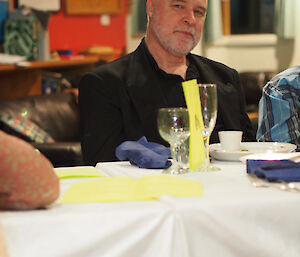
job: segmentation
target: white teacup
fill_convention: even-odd
[[[238,151],[240,150],[241,146],[242,134],[244,133],[241,131],[222,131],[218,132],[219,137],[221,146],[221,148],[227,152]]]

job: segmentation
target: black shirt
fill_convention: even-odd
[[[160,88],[163,92],[165,100],[165,107],[186,107],[186,104],[182,86],[182,82],[185,80],[179,75],[175,74],[169,74],[159,68],[155,60],[149,51],[146,44],[144,42],[143,46],[145,53],[146,57],[150,64],[161,77],[161,79],[165,81],[165,83],[159,83]],[[186,80],[190,80],[199,78],[199,73],[195,64],[192,58],[190,58],[190,55],[187,55],[188,62],[189,64],[186,73]]]

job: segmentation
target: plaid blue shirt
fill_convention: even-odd
[[[280,73],[271,79],[263,88],[262,97],[259,103],[259,115],[257,137],[257,141],[271,141],[292,143],[297,145],[297,151],[300,151],[300,66],[290,68]]]

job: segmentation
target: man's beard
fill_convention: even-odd
[[[161,46],[166,50],[171,53],[177,56],[185,56],[195,47],[197,43],[195,37],[195,29],[193,28],[185,28],[175,29],[173,33],[178,33],[175,31],[182,32],[186,32],[191,34],[191,38],[189,39],[182,39],[184,38],[178,39],[177,40],[175,35],[170,37],[166,36],[167,34],[158,26],[157,25],[154,31],[154,33]]]

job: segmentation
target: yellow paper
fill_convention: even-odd
[[[138,180],[137,186],[138,194],[136,194],[141,196],[140,200],[154,200],[158,198],[163,195],[168,195],[177,197],[192,196],[202,196],[202,187],[201,183],[195,181],[173,176],[159,175],[151,175],[142,178]]]
[[[74,203],[97,202],[117,202],[130,201],[153,200],[158,199],[161,195],[180,196],[202,196],[202,185],[198,182],[182,178],[163,175],[151,175],[143,177],[140,179],[136,179],[128,177],[113,177],[98,179],[100,180],[89,181],[73,184],[67,191],[61,199],[61,203]]]
[[[95,177],[100,177],[107,176],[97,169],[93,167],[86,167],[82,166],[84,167],[65,168],[55,168],[54,170],[59,179],[72,179],[76,178]]]
[[[182,83],[183,88],[186,102],[189,113],[190,135],[189,154],[190,170],[194,170],[198,169],[203,165],[205,158],[204,143],[202,133],[204,126],[201,108],[201,104],[199,92],[196,79],[188,81]]]

